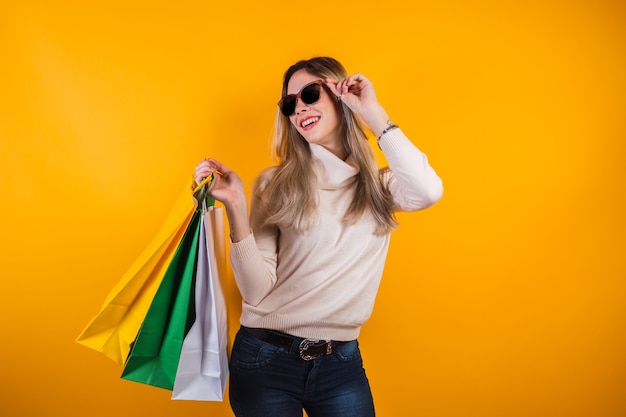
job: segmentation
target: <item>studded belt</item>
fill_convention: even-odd
[[[334,348],[338,347],[346,343],[342,341],[322,340],[296,337],[288,334],[272,330],[256,328],[241,327],[252,336],[258,339],[276,346],[284,348],[290,351],[295,350],[303,360],[308,361],[322,356],[331,354]]]

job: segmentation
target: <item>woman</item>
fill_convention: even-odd
[[[231,263],[243,301],[241,327],[235,339],[231,356],[230,399],[235,416],[301,416],[304,408],[310,417],[328,416],[374,416],[374,405],[362,362],[357,340],[361,325],[370,317],[383,269],[391,232],[396,225],[394,211],[414,211],[426,208],[438,201],[442,193],[441,180],[429,165],[426,158],[391,121],[377,100],[370,80],[359,74],[349,76],[341,64],[332,58],[319,57],[297,62],[286,71],[276,120],[274,146],[279,165],[261,173],[254,187],[248,220],[248,204],[241,180],[235,172],[213,159],[204,160],[196,167],[196,178],[201,179],[217,172],[209,193],[225,205],[231,233]],[[379,170],[367,138],[364,123],[374,133],[390,167]]]

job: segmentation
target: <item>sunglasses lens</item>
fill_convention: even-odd
[[[313,83],[304,87],[299,94],[295,95],[289,95],[284,97],[279,103],[280,109],[283,114],[288,117],[292,115],[295,111],[298,97],[307,105],[313,104],[319,100],[320,96],[321,87],[319,83]]]
[[[292,95],[293,96],[287,96],[281,101],[280,106],[281,111],[284,115],[288,117],[292,115],[294,113],[296,106],[297,97]]]
[[[320,84],[314,83],[316,84],[311,84],[305,87],[301,92],[301,97],[302,101],[306,104],[312,104],[318,101],[320,97]]]

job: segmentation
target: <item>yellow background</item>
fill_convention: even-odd
[[[362,72],[371,79],[387,112],[428,156],[445,183],[444,200],[425,212],[400,216],[373,318],[363,329],[361,342],[379,416],[525,417],[529,416],[610,417],[626,416],[626,175],[626,12],[620,1],[447,1],[369,0],[360,2],[152,1],[3,0],[0,4],[0,183],[2,231],[0,307],[0,416],[230,416],[228,403],[173,402],[168,391],[118,379],[122,368],[100,354],[73,342],[112,288],[156,233],[198,160],[213,155],[240,173],[249,191],[257,171],[272,163],[268,147],[283,70],[298,59],[324,54],[339,58],[351,72]],[[231,332],[236,328],[239,301],[233,285],[229,289]]]

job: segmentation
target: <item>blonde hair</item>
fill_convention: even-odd
[[[294,229],[297,232],[303,232],[313,226],[316,219],[317,209],[316,177],[310,174],[311,152],[308,144],[287,117],[277,110],[273,142],[274,156],[279,165],[273,169],[270,178],[266,177],[263,185],[257,184],[255,188],[259,202],[268,216],[264,221],[265,225]],[[386,168],[379,169],[365,133],[364,125],[349,108],[341,103],[337,103],[338,111],[343,114],[341,126],[344,145],[348,155],[352,154],[359,167],[354,197],[345,215],[345,221],[349,224],[358,221],[367,210],[371,213],[377,224],[374,234],[387,234],[398,225],[394,215],[392,197],[384,181]],[[315,76],[340,80],[348,76],[347,71],[337,60],[327,57],[318,57],[294,63],[284,74],[281,98],[286,95],[288,83],[293,74],[302,69]],[[333,94],[327,89],[327,94]]]

